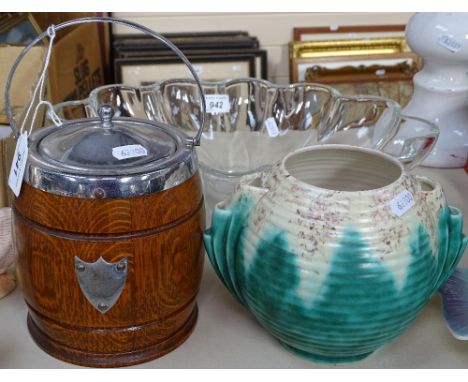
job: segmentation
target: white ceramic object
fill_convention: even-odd
[[[422,164],[433,167],[463,167],[467,161],[468,151],[468,35],[468,13],[418,13],[411,18],[406,29],[406,36],[411,49],[423,58],[423,69],[414,76],[414,93],[411,100],[403,111],[406,114],[427,119],[439,126],[440,132],[439,139],[431,153]]]
[[[212,224],[204,237],[206,250],[214,269],[231,293],[287,348],[311,360],[330,363],[349,362],[360,360],[400,334],[419,314],[427,301],[449,277],[464,252],[467,242],[462,233],[462,216],[459,210],[448,206],[439,184],[426,178],[410,175],[399,161],[386,154],[373,150],[345,145],[320,145],[297,150],[288,155],[270,171],[241,178],[239,188],[231,199],[217,205],[213,213]]]

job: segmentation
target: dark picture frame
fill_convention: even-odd
[[[173,33],[165,33],[164,36],[183,51],[186,50],[209,50],[213,51],[218,50],[241,49],[259,49],[259,42],[257,38],[247,34],[249,32],[237,31],[219,32],[195,32]],[[113,44],[114,53],[116,58],[120,57],[120,53],[138,51],[142,52],[147,51],[155,52],[160,51],[170,51],[167,46],[157,39],[139,34],[131,35],[120,35],[115,38]]]
[[[262,78],[266,78],[267,74],[266,51],[258,50],[248,52],[218,52],[220,53],[186,55],[197,71],[201,79],[206,80],[219,80],[231,78],[253,77]],[[117,58],[114,60],[115,72],[115,81],[118,83],[129,83],[129,77],[126,73],[134,67],[131,83],[139,85],[143,85],[165,79],[172,78],[189,78],[191,75],[187,68],[179,69],[184,65],[180,59],[174,55],[163,56],[143,57],[135,57]],[[170,77],[159,77],[157,71],[158,67],[163,68],[170,69]],[[147,72],[154,69],[154,77],[148,77]],[[219,75],[212,78],[208,77],[214,70]],[[143,71],[142,68],[145,68],[146,74],[142,75]],[[142,74],[138,79],[138,73]]]

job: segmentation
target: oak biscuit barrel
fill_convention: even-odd
[[[30,148],[24,181],[20,195],[14,201],[15,244],[18,257],[18,274],[28,308],[28,326],[33,339],[41,348],[55,357],[76,364],[97,367],[123,366],[139,363],[162,356],[180,345],[192,332],[197,318],[196,298],[202,275],[203,263],[202,234],[205,216],[201,183],[194,149],[188,145],[185,135],[163,124],[129,118],[113,118],[112,111],[105,107],[101,112],[101,119],[86,119],[69,122],[59,128],[54,126],[39,130],[30,136]]]

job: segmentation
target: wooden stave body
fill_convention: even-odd
[[[36,343],[48,353],[67,362],[94,367],[110,367],[132,365],[162,356],[180,345],[190,334],[196,322],[197,313],[196,298],[201,280],[204,256],[202,241],[205,214],[200,176],[198,172],[188,180],[171,189],[141,197],[103,200],[73,198],[49,194],[24,184],[21,195],[14,202],[14,219],[15,243],[18,259],[18,275],[29,311],[28,327]],[[74,256],[91,263],[102,257],[108,262],[116,263],[124,257],[128,257],[128,276],[121,295],[115,305],[105,315],[98,312],[86,299],[81,291],[75,273]]]

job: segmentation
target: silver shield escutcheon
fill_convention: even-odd
[[[128,264],[127,258],[123,258],[119,262],[113,263],[108,263],[101,256],[95,263],[89,263],[82,260],[77,256],[75,256],[75,272],[82,292],[94,308],[103,314],[107,312],[116,303],[120,296],[127,278]]]

